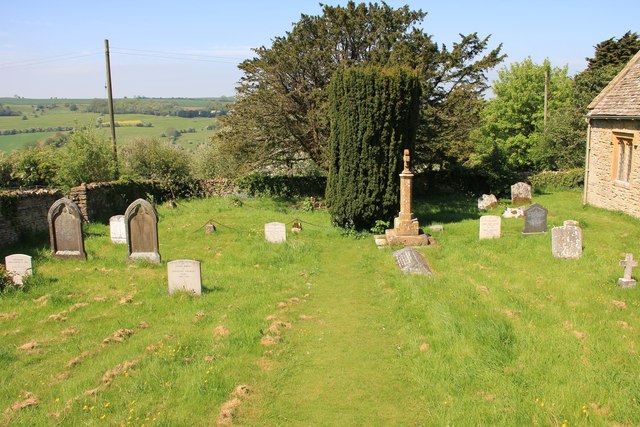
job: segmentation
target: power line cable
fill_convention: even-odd
[[[234,61],[242,61],[247,58],[233,57],[229,57],[210,55],[190,53],[148,50],[140,49],[126,48],[112,47],[111,50],[121,51],[119,53],[127,53],[132,55],[136,52],[139,52],[141,54],[152,54],[161,55],[158,57],[163,57],[167,55],[179,57],[197,58],[201,58],[205,60],[211,60]]]
[[[54,62],[65,61],[80,58],[94,56],[98,55],[101,51],[90,51],[90,52],[79,54],[70,54],[47,57],[39,59],[35,59],[20,61],[9,63],[0,64],[0,69],[19,68],[27,68],[43,64]]]

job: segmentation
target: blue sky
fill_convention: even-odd
[[[106,97],[105,80],[104,40],[109,38],[114,96],[183,97],[233,96],[236,82],[242,77],[236,65],[252,55],[251,47],[270,46],[273,37],[284,35],[303,14],[318,15],[322,12],[318,1],[303,0],[195,1],[188,0],[165,2],[143,0],[99,2],[85,1],[44,1],[22,0],[3,3],[0,30],[0,96],[79,98]],[[568,66],[570,75],[587,67],[585,58],[593,56],[594,45],[612,37],[619,38],[627,31],[640,32],[640,2],[633,0],[594,1],[590,0],[523,1],[511,0],[390,1],[386,3],[396,8],[407,4],[413,9],[421,9],[429,13],[421,26],[436,42],[450,45],[459,39],[459,34],[477,33],[481,36],[491,35],[490,44],[492,48],[501,43],[508,58],[499,68],[530,56],[537,64],[548,58],[554,66]],[[345,5],[346,1],[327,1],[326,5]]]

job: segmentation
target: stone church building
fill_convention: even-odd
[[[621,212],[640,218],[640,52],[638,52],[625,67],[603,90],[589,105],[586,164],[583,203]]]

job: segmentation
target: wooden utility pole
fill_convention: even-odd
[[[116,179],[119,178],[117,149],[116,140],[115,122],[114,115],[114,107],[112,91],[111,75],[110,64],[109,47],[109,43],[108,39],[105,39],[106,72],[107,82],[108,101],[110,121],[111,138],[113,146],[113,154],[115,165],[115,175]]]
[[[547,127],[548,107],[549,82],[549,69],[548,65],[545,64],[545,75],[544,98],[544,112],[543,121],[544,131],[546,132]]]

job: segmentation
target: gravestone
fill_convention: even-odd
[[[205,225],[205,234],[211,234],[215,232],[216,230],[216,228],[214,224],[209,223]]]
[[[124,215],[117,215],[111,217],[109,221],[110,227],[110,235],[112,243],[121,244],[126,244],[127,241],[126,236],[126,230],[124,218]]]
[[[486,215],[480,217],[479,236],[479,240],[488,239],[495,239],[501,237],[501,217],[494,215]]]
[[[48,220],[50,239],[51,252],[54,257],[67,258],[86,259],[86,252],[84,246],[84,241],[82,231],[82,215],[76,204],[66,197],[60,199],[53,203],[48,212]]]
[[[625,267],[624,273],[624,277],[618,279],[618,283],[620,287],[625,288],[632,288],[636,286],[636,280],[632,278],[632,269],[638,266],[638,261],[633,259],[633,255],[628,252],[625,256],[625,260],[619,261],[619,265]]]
[[[579,227],[580,225],[579,221],[575,220],[564,220],[563,223],[564,226],[572,226]]]
[[[524,222],[524,228],[522,233],[526,235],[529,234],[541,234],[547,232],[547,209],[538,204],[534,204],[527,208],[524,212],[525,221]]]
[[[524,212],[523,208],[519,207],[507,207],[503,213],[502,216],[504,218],[520,218],[524,217]]]
[[[150,203],[143,199],[138,199],[130,204],[126,211],[124,216],[127,245],[127,260],[147,260],[154,263],[160,263],[161,259],[159,251],[158,234],[158,217],[155,209]]]
[[[532,204],[531,203],[532,198],[531,193],[531,186],[528,184],[523,182],[519,182],[511,186],[511,203],[516,206]]]
[[[566,225],[559,227],[553,227],[551,231],[552,241],[552,253],[555,258],[566,258],[577,259],[582,257],[582,231],[580,227]]]
[[[169,294],[179,291],[185,291],[192,294],[200,295],[202,291],[202,284],[200,262],[193,260],[175,260],[167,263]]]
[[[479,198],[478,199],[478,209],[481,210],[485,210],[496,207],[498,205],[498,201],[496,196],[492,194],[486,195],[488,194],[484,194]]]
[[[280,243],[286,241],[286,226],[284,223],[276,222],[266,223],[264,227],[265,234],[265,238],[268,242],[275,243]]]
[[[405,248],[395,251],[392,254],[395,259],[397,264],[403,273],[408,274],[413,274],[428,275],[432,274],[430,269],[421,253],[412,247],[405,247]]]
[[[22,285],[25,277],[32,275],[32,260],[31,256],[26,255],[22,254],[14,254],[5,257],[5,264],[6,270],[8,274],[12,279],[13,283],[17,285]]]

